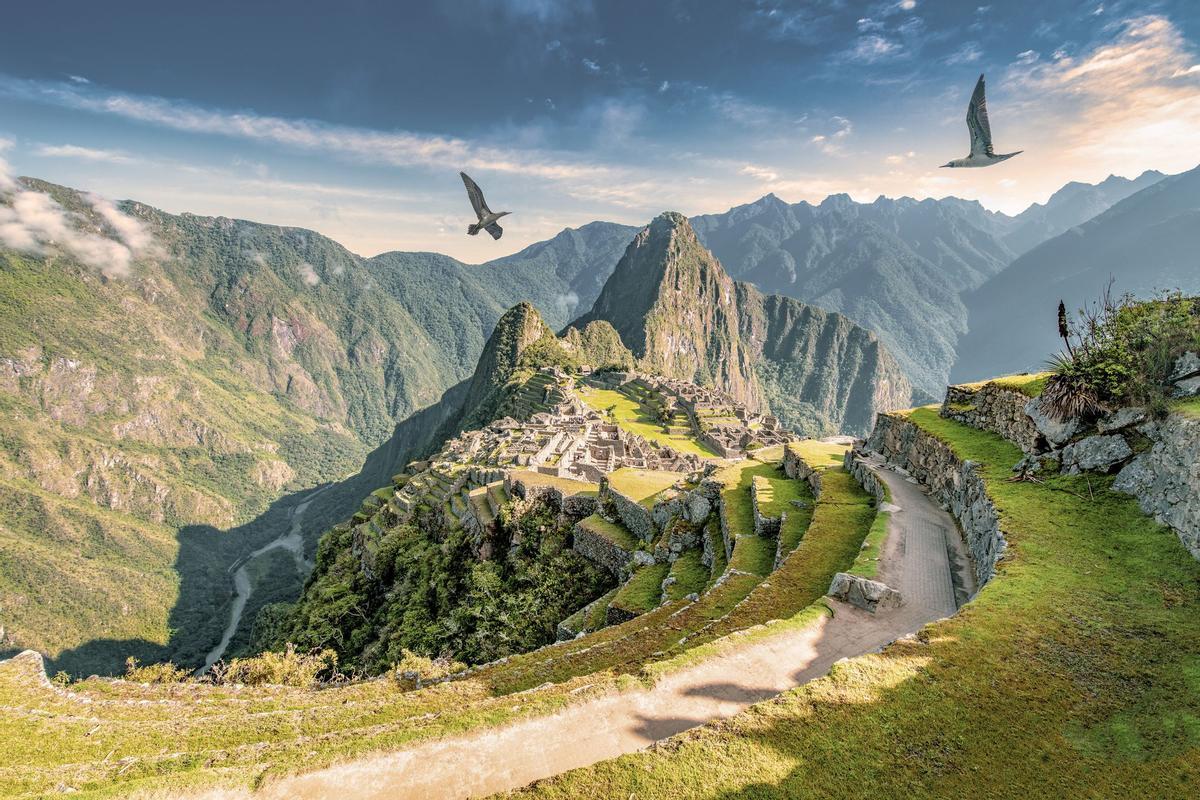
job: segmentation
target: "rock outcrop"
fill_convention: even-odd
[[[1143,510],[1174,530],[1193,556],[1200,560],[1200,419],[1177,413],[1161,423],[1147,423],[1138,429],[1154,443],[1149,450],[1138,455],[1118,473],[1112,488],[1135,496]]]
[[[610,322],[644,371],[716,388],[754,411],[769,409],[788,428],[810,436],[867,432],[876,411],[908,406],[912,395],[911,385],[894,358],[874,334],[843,316],[778,295],[765,295],[750,285],[732,281],[720,263],[700,244],[688,220],[671,212],[659,216],[634,239],[590,311],[571,324],[582,330],[599,320]]]

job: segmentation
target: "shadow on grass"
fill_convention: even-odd
[[[46,661],[48,674],[65,671],[76,677],[123,674],[126,659],[131,656],[144,663],[170,661],[193,669],[204,664],[206,655],[216,646],[230,620],[235,594],[232,570],[252,552],[290,530],[293,510],[311,496],[318,487],[307,487],[279,498],[254,520],[226,530],[206,525],[183,526],[177,534],[178,550],[174,567],[179,579],[179,596],[167,619],[171,639],[165,644],[143,639],[95,639]],[[465,381],[449,389],[436,404],[417,412],[399,424],[390,439],[370,453],[359,473],[327,485],[308,507],[301,520],[305,559],[311,564],[322,532],[355,512],[365,497],[372,491],[390,483],[391,476],[411,460],[427,451],[457,420],[466,390]],[[225,655],[237,655],[250,645],[254,619],[262,606],[297,599],[305,579],[291,567],[273,571],[271,579],[254,586]]]

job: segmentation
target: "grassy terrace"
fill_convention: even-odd
[[[624,527],[604,519],[596,513],[578,522],[578,525],[599,536],[611,542],[617,546],[627,551],[632,551],[637,548],[638,540]]]
[[[664,563],[657,563],[638,568],[619,590],[613,599],[611,605],[635,614],[640,614],[658,608],[662,593],[661,585],[668,573],[669,565]]]
[[[669,576],[675,578],[675,582],[667,587],[666,594],[668,600],[679,600],[692,593],[699,593],[703,591],[710,578],[710,570],[701,563],[701,552],[697,550],[690,550],[681,554],[670,566]]]
[[[960,384],[965,388],[976,390],[980,389],[989,384],[1019,392],[1029,397],[1038,397],[1045,387],[1046,382],[1051,373],[1047,372],[1040,372],[1006,376],[972,383]]]
[[[655,409],[645,402],[640,401],[623,392],[587,386],[578,386],[579,397],[588,405],[598,411],[605,413],[611,409],[614,422],[624,429],[657,444],[670,447],[680,452],[691,453],[704,457],[717,458],[718,454],[710,448],[696,440],[691,429],[675,424],[669,426],[671,432],[665,432],[662,424],[657,418]]]
[[[598,492],[597,484],[527,470],[512,472],[511,477],[513,482],[519,481],[528,486],[549,486],[557,489],[565,495],[588,495],[595,496]]]
[[[681,736],[674,744],[575,771],[538,785],[527,793],[547,797],[724,798],[906,796],[922,798],[988,797],[1193,797],[1200,777],[1200,569],[1173,534],[1140,513],[1133,499],[1106,491],[1107,480],[1092,476],[1093,500],[1083,477],[1058,476],[1043,484],[1007,482],[1020,451],[998,437],[939,418],[934,408],[912,411],[912,420],[950,444],[961,458],[978,461],[1011,546],[995,577],[956,617],[928,626],[919,637],[837,666],[831,674],[721,724]]]
[[[655,498],[659,493],[677,483],[682,477],[680,473],[674,472],[644,470],[625,467],[610,473],[607,477],[609,485],[623,496],[648,508],[653,506]]]

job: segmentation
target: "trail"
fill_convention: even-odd
[[[335,484],[330,483],[310,493],[299,503],[292,508],[289,514],[289,529],[270,542],[235,562],[229,569],[233,574],[235,593],[228,623],[220,641],[207,655],[204,667],[198,671],[201,675],[222,658],[241,621],[247,603],[253,591],[247,567],[250,561],[274,549],[282,548],[292,553],[298,574],[303,578],[313,566],[303,556],[303,538],[301,530],[302,519],[309,506],[316,497]]]
[[[973,590],[965,549],[952,518],[932,502],[918,486],[873,460],[866,464],[891,488],[894,505],[881,555],[880,577],[905,595],[903,606],[873,614],[829,599],[834,614],[803,629],[786,631],[664,677],[651,688],[630,690],[573,705],[554,715],[521,721],[508,726],[420,744],[406,750],[362,758],[347,763],[271,782],[254,794],[254,798],[446,799],[476,797],[519,788],[533,781],[639,750],[683,731],[736,714],[751,705],[826,674],[835,661],[872,652],[930,622],[955,614],[960,600]],[[221,792],[220,797],[247,796]]]

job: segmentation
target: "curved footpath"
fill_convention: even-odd
[[[965,550],[952,518],[933,503],[918,485],[874,460],[866,464],[890,487],[894,505],[880,559],[879,578],[903,592],[903,606],[873,614],[827,598],[835,613],[803,629],[784,632],[667,675],[650,689],[635,689],[583,702],[555,714],[463,736],[425,743],[408,750],[374,756],[268,783],[254,798],[467,798],[519,788],[536,780],[633,752],[680,732],[735,714],[754,704],[826,674],[835,661],[872,652],[930,622],[956,613],[955,574],[966,566]],[[209,796],[230,797],[224,791]]]

